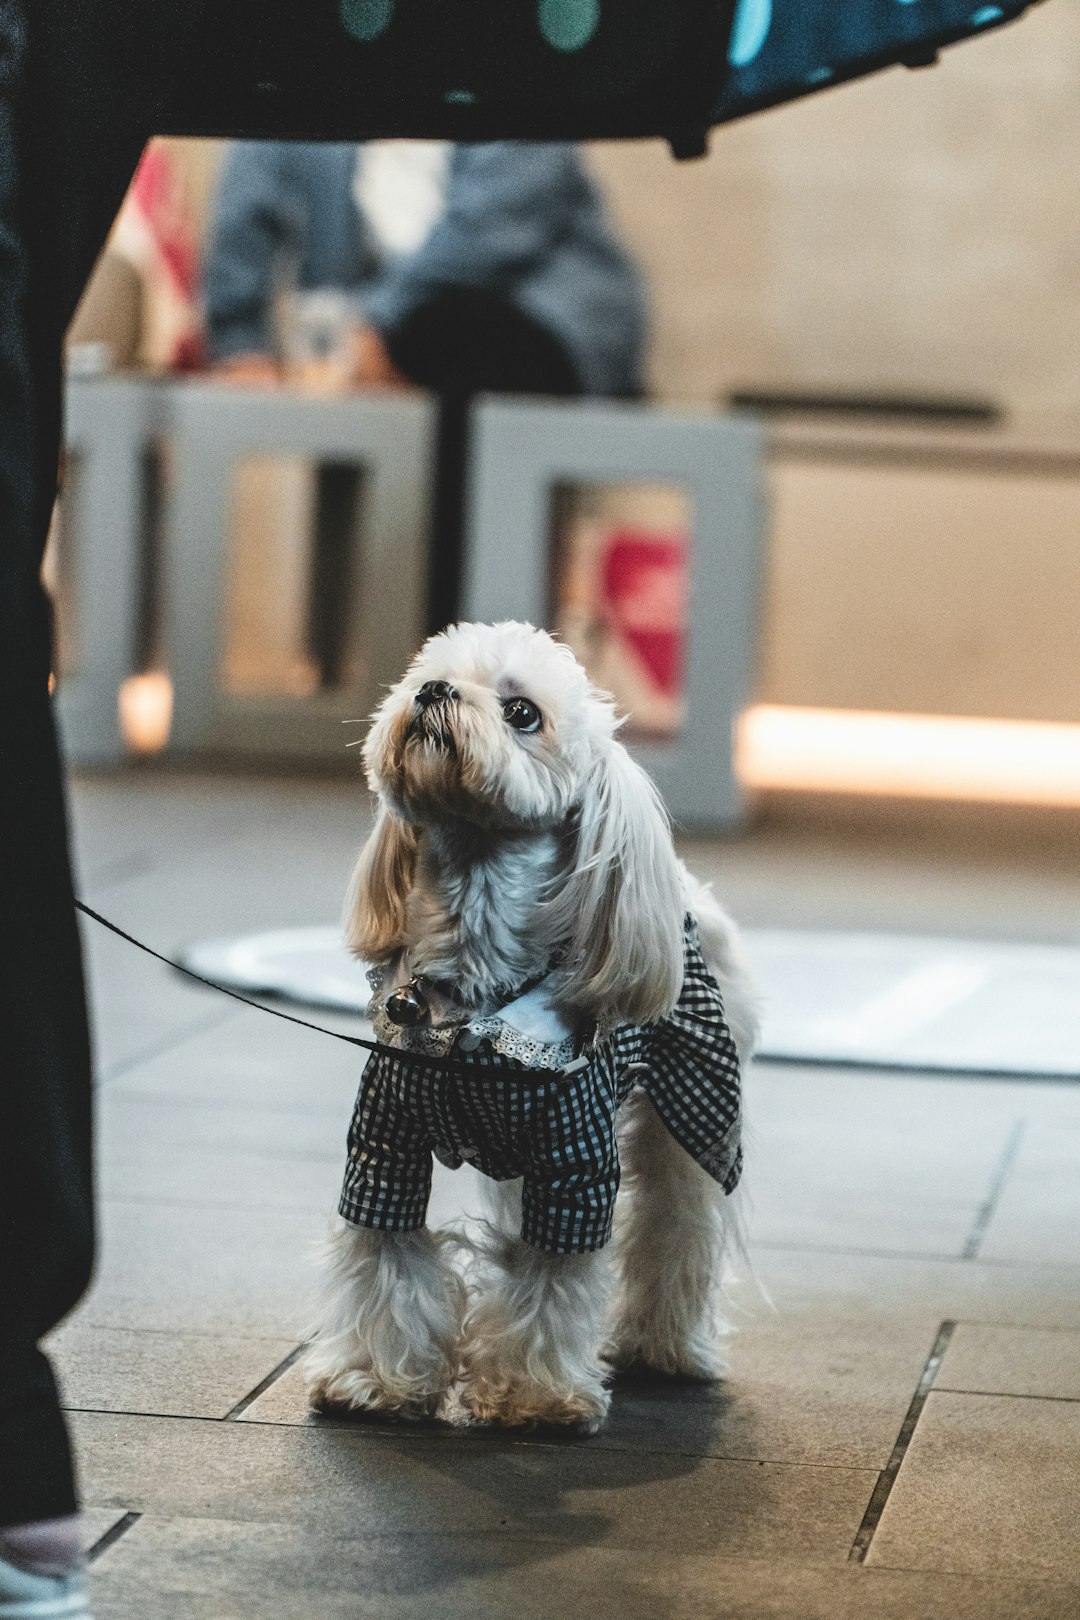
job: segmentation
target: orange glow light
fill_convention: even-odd
[[[167,743],[171,726],[173,698],[172,682],[166,673],[158,671],[130,677],[122,684],[119,694],[119,713],[121,732],[126,746],[135,754],[150,754],[160,752]]]
[[[1080,725],[787,707],[762,705],[748,709],[738,724],[735,769],[746,787],[1072,807],[1080,807]]]

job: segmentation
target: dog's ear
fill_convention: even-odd
[[[653,1022],[669,1013],[678,999],[683,983],[683,920],[686,907],[680,870],[673,848],[667,815],[654,784],[617,740],[607,737],[597,742],[592,766],[578,811],[573,864],[556,904],[572,944],[564,967],[569,997],[581,1011],[601,1021]]]
[[[361,959],[373,962],[386,961],[398,953],[405,943],[407,899],[413,884],[418,842],[416,830],[381,806],[371,833],[361,851],[347,894],[344,921],[346,941],[351,951]]]

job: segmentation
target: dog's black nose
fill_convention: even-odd
[[[458,696],[456,689],[446,681],[440,680],[434,680],[423,683],[416,695],[415,702],[423,708],[438,702],[455,700]]]

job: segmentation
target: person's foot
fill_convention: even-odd
[[[91,1620],[85,1583],[80,1571],[57,1576],[23,1570],[0,1556],[0,1620]]]
[[[83,1572],[84,1530],[77,1514],[0,1527],[0,1620],[91,1620]]]

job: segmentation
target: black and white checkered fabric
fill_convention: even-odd
[[[652,1027],[621,1026],[594,1045],[587,1067],[566,1078],[557,1068],[528,1067],[484,1042],[460,1065],[462,1025],[451,1069],[412,1061],[387,1051],[374,1054],[365,1067],[348,1138],[349,1157],[338,1211],[352,1224],[387,1230],[410,1230],[424,1225],[430,1191],[433,1155],[453,1169],[467,1160],[494,1180],[523,1179],[522,1238],[548,1253],[578,1253],[599,1249],[609,1240],[619,1175],[615,1122],[618,1107],[635,1086],[642,1086],[673,1136],[729,1194],[741,1175],[739,1060],[724,1014],[720,989],[703,960],[695,920],[688,918],[684,938],[685,978],[680,1000],[670,1016]]]

